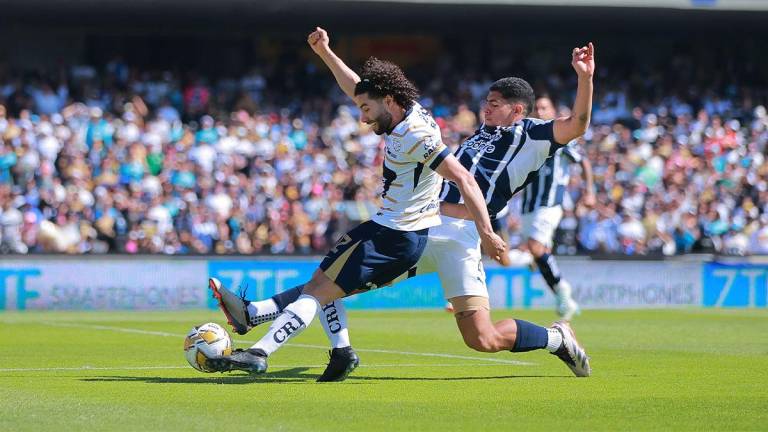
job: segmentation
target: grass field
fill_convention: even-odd
[[[593,377],[576,380],[562,362],[545,352],[481,354],[464,347],[450,315],[443,312],[351,312],[352,340],[362,359],[362,365],[345,383],[314,383],[327,359],[324,336],[318,323],[270,358],[270,371],[259,378],[237,373],[227,375],[198,373],[186,364],[182,350],[183,336],[193,324],[223,321],[216,311],[165,313],[0,313],[5,336],[0,346],[0,430],[218,430],[521,430],[565,429],[570,430],[765,430],[768,420],[768,310],[649,310],[645,311],[588,311],[573,324],[592,361]],[[551,311],[516,312],[514,316],[545,324],[555,317]],[[258,328],[237,343],[241,347],[263,335],[264,328]],[[499,311],[493,318],[512,317],[513,311]]]

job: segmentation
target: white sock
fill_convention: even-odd
[[[351,346],[347,324],[347,316],[346,311],[341,300],[339,299],[322,307],[320,311],[320,320],[326,335],[331,343],[332,348],[340,348]]]
[[[310,325],[320,308],[318,301],[313,297],[303,293],[297,300],[286,307],[283,312],[271,325],[266,335],[251,347],[259,349],[270,355],[278,349],[291,338],[298,334]]]
[[[552,353],[556,352],[561,346],[563,341],[563,337],[561,332],[554,328],[547,328],[548,338],[546,349]]]
[[[572,296],[572,288],[569,282],[568,283],[565,279],[561,279],[555,287],[555,293],[562,298],[570,299]]]
[[[247,306],[247,310],[251,325],[254,326],[267,322],[275,320],[280,314],[277,304],[276,304],[272,298],[260,301],[250,302]]]

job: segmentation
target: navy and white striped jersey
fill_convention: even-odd
[[[549,156],[553,155],[562,146],[555,141],[553,134],[553,122],[527,118],[509,127],[497,127],[481,126],[475,134],[463,142],[454,154],[460,162],[475,178],[485,198],[489,214],[492,219],[505,207],[514,194],[523,189],[526,184],[533,180],[538,170]],[[440,194],[440,200],[451,203],[463,203],[458,187],[450,181],[445,181]]]
[[[522,204],[521,209],[523,214],[530,213],[541,207],[550,207],[561,205],[570,179],[570,162],[579,162],[583,159],[576,147],[576,140],[557,150],[553,156],[546,161],[532,181],[526,186],[522,196]]]

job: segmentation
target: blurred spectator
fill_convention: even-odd
[[[243,77],[212,80],[192,74],[184,76],[165,71],[140,71],[116,57],[102,68],[80,65],[59,72],[55,80],[12,73],[0,87],[0,250],[4,253],[158,253],[279,254],[324,252],[350,224],[370,217],[378,202],[382,140],[357,121],[358,109],[335,92],[332,77],[313,74],[303,88],[298,67],[286,81],[278,68],[252,69]],[[610,73],[621,65],[606,63],[595,98],[592,126],[580,141],[593,166],[598,204],[590,209],[580,203],[578,175],[574,175],[568,189],[568,207],[557,237],[557,253],[681,254],[695,252],[716,252],[739,255],[768,253],[768,113],[764,106],[768,94],[759,88],[719,85],[697,76],[685,88],[663,80],[664,74],[652,75]],[[424,88],[424,106],[431,106],[447,144],[454,148],[480,125],[479,111],[491,79],[486,72],[452,67],[450,59],[438,66],[442,72]],[[566,103],[573,96],[569,73],[557,72],[533,83]],[[503,222],[515,242],[519,219],[512,210]],[[691,57],[672,58],[669,68],[691,63]]]

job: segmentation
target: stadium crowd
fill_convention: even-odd
[[[117,59],[101,67],[75,66],[52,73],[21,74],[0,67],[0,252],[5,253],[36,253],[293,254],[322,253],[349,224],[366,218],[375,210],[380,186],[381,138],[357,121],[357,108],[341,95],[323,70],[303,64],[297,74],[251,71],[240,77],[210,81],[192,74],[140,71]],[[723,77],[700,76],[688,58],[681,57],[669,63],[678,81],[665,74],[621,73],[608,67],[598,73],[592,125],[580,142],[593,167],[598,204],[591,208],[579,203],[581,179],[574,165],[563,221],[557,235],[557,253],[681,254],[693,252],[715,252],[740,255],[768,253],[768,119],[765,90],[727,84]],[[423,91],[422,103],[434,112],[449,146],[456,146],[481,123],[481,105],[492,77],[476,71],[460,72],[448,62],[431,71],[441,79],[421,79],[428,74],[413,74]],[[548,92],[566,114],[575,87],[569,70],[528,77],[538,92]],[[519,243],[519,219],[513,206],[504,222],[514,246]]]

